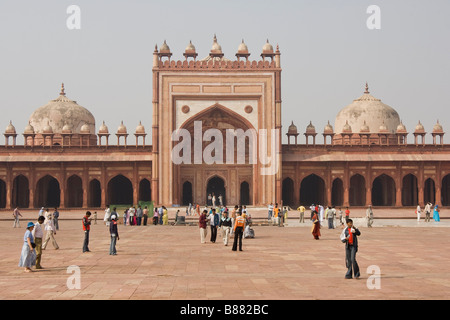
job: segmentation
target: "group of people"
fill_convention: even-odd
[[[199,217],[198,224],[200,232],[200,239],[201,243],[206,243],[207,231],[207,225],[209,224],[211,233],[210,240],[211,244],[216,242],[218,230],[221,230],[222,241],[225,246],[228,246],[230,236],[234,234],[234,239],[232,249],[234,251],[243,251],[242,246],[242,238],[252,238],[255,236],[254,231],[251,227],[251,216],[247,211],[246,205],[240,206],[236,205],[233,209],[229,210],[226,206],[221,206],[218,208],[213,207],[208,210],[208,206],[203,210]]]
[[[268,206],[268,220],[269,224],[272,223],[272,225],[278,225],[279,227],[283,227],[288,215],[288,209],[286,206],[282,208],[278,208],[278,203],[272,204],[274,203],[270,203]]]
[[[136,226],[147,225],[149,215],[149,211],[146,205],[143,209],[140,204],[137,207],[133,206],[124,210],[123,217],[123,225]],[[110,218],[112,214],[116,215],[119,219],[119,215],[114,207],[112,212],[109,205],[107,205],[105,210],[104,221],[108,227],[110,223]],[[95,211],[94,216],[96,222],[96,213]]]
[[[418,205],[415,212],[417,216],[417,221],[420,221],[422,212],[426,214],[425,215],[424,221],[426,222],[430,222],[431,211],[433,211],[433,218],[435,222],[439,222],[440,221],[439,208],[437,204],[433,207],[432,203],[428,202],[427,203],[422,211],[420,205]]]
[[[30,272],[32,271],[31,267],[33,266],[37,269],[43,269],[41,264],[42,250],[46,249],[48,243],[51,241],[55,250],[59,250],[59,246],[55,238],[56,232],[59,228],[59,222],[58,224],[59,214],[58,208],[54,208],[53,212],[42,207],[39,213],[38,218],[36,223],[28,222],[24,236],[24,240],[19,261],[19,267],[23,267],[25,272]],[[15,208],[13,215],[14,217],[14,228],[17,224],[20,228],[19,217],[21,216],[19,208]]]
[[[207,198],[207,202],[206,206],[216,207],[217,206],[224,206],[223,197],[220,193],[218,197],[217,198],[213,192],[212,194],[208,194]]]

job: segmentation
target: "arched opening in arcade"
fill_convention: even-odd
[[[396,195],[395,182],[393,178],[385,174],[383,174],[374,179],[372,186],[372,204],[375,206],[395,206],[396,200]]]
[[[248,182],[244,181],[240,184],[240,205],[249,205],[250,203],[250,187]]]
[[[325,183],[323,179],[315,174],[311,174],[303,179],[300,186],[300,204],[305,206],[309,206],[312,204],[320,204],[325,205]]]
[[[294,206],[294,183],[292,179],[290,178],[285,178],[282,183],[282,195],[283,205]]]
[[[192,204],[193,206],[193,196],[192,192],[193,188],[192,187],[192,183],[188,181],[186,181],[183,183],[182,200],[182,205],[189,206],[187,205]]]
[[[435,189],[435,183],[433,179],[429,178],[425,180],[424,187],[424,200],[425,204],[429,202],[430,203],[434,204],[436,202]]]
[[[122,205],[133,206],[133,187],[131,181],[123,175],[117,175],[109,181],[107,188],[107,194],[108,192],[107,201],[108,203],[114,205]]]
[[[14,178],[13,182],[12,199],[12,205],[15,209],[15,207],[24,208],[28,208],[29,206],[29,182],[27,178],[23,175],[18,175],[18,176]]]
[[[101,185],[99,181],[100,180],[94,179],[90,181],[89,186],[88,205],[90,207],[95,207],[93,208],[101,207]]]
[[[350,179],[349,198],[349,202],[350,206],[364,206],[366,203],[366,190],[365,179],[362,175],[358,174],[354,174]]]
[[[75,175],[71,175],[67,180],[66,207],[71,208],[81,208],[83,204],[83,193],[82,180],[79,176]]]
[[[60,185],[57,179],[49,175],[46,175],[37,182],[35,196],[35,207],[60,207]]]
[[[337,178],[333,180],[332,187],[332,196],[331,201],[332,201],[331,205],[334,206],[341,206],[343,205],[344,193],[343,183],[341,179],[339,178]]]
[[[0,208],[6,208],[6,183],[2,180],[0,180]]]
[[[151,200],[151,185],[149,180],[147,179],[142,179],[139,184],[139,194],[138,201],[146,202],[150,202]]]
[[[402,184],[402,205],[405,206],[417,206],[418,204],[418,190],[417,177],[412,174],[408,174],[403,177]]]
[[[225,183],[223,179],[217,176],[215,176],[210,179],[209,180],[207,184],[206,194],[205,203],[208,198],[208,195],[215,196],[216,198],[216,205],[220,204],[218,199],[219,195],[222,195],[223,202],[225,205],[226,201],[226,192]]]
[[[446,175],[442,180],[441,195],[442,206],[450,206],[450,175]]]

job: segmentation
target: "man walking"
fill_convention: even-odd
[[[345,276],[346,279],[352,279],[352,273],[357,280],[360,276],[360,273],[358,264],[356,260],[356,255],[358,248],[358,241],[357,237],[361,234],[357,228],[353,226],[353,222],[350,218],[347,221],[347,226],[342,232],[340,237],[342,242],[345,243],[346,261],[347,272]]]
[[[17,206],[14,210],[13,214],[14,220],[14,222],[13,227],[16,228],[16,226],[20,228],[19,216],[22,217],[22,216],[19,211],[18,207]]]
[[[428,202],[425,207],[424,209],[425,213],[425,222],[429,222],[430,220],[431,208],[432,204],[429,202]]]
[[[219,223],[219,216],[214,207],[212,210],[211,208],[211,212],[208,219],[210,220],[211,235],[210,240],[213,243],[215,243],[217,235],[217,230]]]
[[[367,210],[366,211],[367,227],[372,227],[373,221],[373,212],[372,207],[373,206],[369,205]]]
[[[238,241],[239,243],[239,251],[243,251],[242,248],[242,241],[243,233],[245,226],[245,219],[242,217],[240,212],[238,210],[234,226],[234,241],[232,249],[232,251],[237,251]]]
[[[301,212],[300,213],[299,218],[299,223],[304,223],[304,215],[306,208],[304,206],[300,205],[297,209],[297,211]]]
[[[223,240],[224,245],[227,246],[228,244],[229,237],[232,223],[231,220],[232,219],[228,217],[228,212],[226,209],[224,212],[223,210],[221,221],[220,219],[219,227],[221,228]]]
[[[48,214],[47,218],[44,223],[46,232],[46,236],[44,241],[42,245],[42,250],[45,250],[50,239],[56,251],[60,248],[59,247],[54,236],[55,234],[56,236],[56,231],[54,223],[52,216],[52,214]]]
[[[59,216],[60,216],[59,212],[55,206],[53,214],[53,219],[56,230],[59,230]]]
[[[91,217],[91,212],[89,211],[88,210],[82,220],[82,224],[84,233],[85,235],[83,245],[83,253],[88,252],[90,252],[88,245],[89,245],[89,234],[90,230],[91,220],[90,215]]]
[[[39,216],[38,218],[38,222],[36,223],[34,228],[32,232],[35,242],[36,248],[35,246],[36,258],[36,269],[44,269],[41,265],[42,247],[42,240],[44,236],[43,229],[42,231],[42,226],[45,220],[44,216]]]
[[[201,214],[199,218],[199,226],[201,241],[201,243],[206,243],[205,239],[206,239],[207,232],[206,225],[206,217],[207,211],[205,208]]]

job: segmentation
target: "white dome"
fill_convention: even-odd
[[[352,103],[341,110],[336,117],[335,122],[335,129],[336,133],[342,133],[346,123],[353,128],[360,128],[366,125],[370,128],[376,128],[385,127],[388,132],[394,133],[400,123],[400,118],[397,112],[391,107],[381,102],[381,100],[376,98],[369,94],[367,86],[366,87],[366,92],[359,98],[354,100]]]
[[[95,132],[95,119],[91,112],[76,103],[76,101],[71,100],[65,96],[64,88],[62,85],[62,90],[60,96],[34,111],[29,119],[29,123],[33,127],[35,132],[38,133],[43,132],[44,128],[48,125],[52,128],[54,133],[61,133],[65,125],[71,126],[74,133],[79,133],[83,125],[86,124],[90,126],[90,132]]]

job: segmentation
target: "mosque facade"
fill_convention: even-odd
[[[292,206],[316,204],[357,207],[370,205],[387,207],[422,206],[427,202],[450,207],[450,147],[443,143],[444,131],[438,121],[429,134],[419,121],[412,134],[408,132],[396,110],[372,95],[367,84],[361,96],[339,111],[333,124],[328,122],[320,133],[311,122],[301,135],[294,122],[284,131],[281,125],[281,53],[268,42],[264,44],[259,60],[251,60],[247,45],[242,41],[233,60],[226,58],[215,35],[211,51],[205,58],[199,59],[195,46],[190,42],[184,52],[184,60],[174,61],[167,42],[153,52],[153,69],[152,129],[148,132],[140,122],[130,135],[122,122],[112,135],[104,121],[97,129],[95,119],[89,110],[68,98],[63,84],[58,97],[34,111],[22,133],[24,144],[17,144],[17,131],[11,121],[4,131],[5,143],[0,149],[0,208],[38,208],[43,207],[78,208],[103,208],[108,204],[136,205],[140,201],[153,201],[155,205],[184,206],[190,203],[205,205],[209,194],[220,195],[226,205],[242,204],[260,206],[275,203]],[[426,135],[432,135],[432,143],[426,143]],[[152,144],[146,143],[147,134],[151,134]],[[287,143],[282,143],[282,135],[287,135]]]

